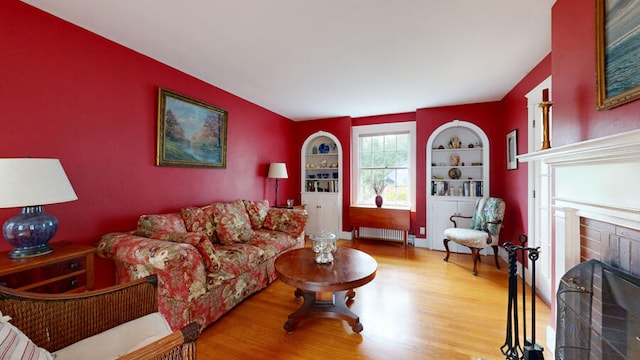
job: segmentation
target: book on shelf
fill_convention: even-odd
[[[459,186],[455,187],[451,182],[447,181],[438,180],[434,180],[432,183],[431,196],[452,196],[475,197],[483,197],[483,181],[474,181],[476,180],[465,181]]]

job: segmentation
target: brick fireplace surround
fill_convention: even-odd
[[[562,275],[581,262],[595,258],[640,278],[640,130],[632,131],[522,155],[518,157],[520,161],[528,162],[540,160],[551,166],[551,202],[553,215],[551,221],[553,232],[552,246],[553,299]],[[547,345],[552,349],[555,341],[555,330],[550,327],[547,336]]]

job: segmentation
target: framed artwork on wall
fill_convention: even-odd
[[[187,97],[165,89],[160,88],[159,93],[156,166],[165,166],[221,168],[226,168],[226,138],[228,115],[226,110]]]
[[[596,34],[597,92],[597,105],[599,110],[609,109],[640,98],[640,0],[623,1],[619,0],[597,0]]]
[[[507,154],[506,158],[507,170],[511,170],[519,168],[518,167],[517,152],[518,147],[517,146],[517,129],[511,130],[506,136],[506,154]]]

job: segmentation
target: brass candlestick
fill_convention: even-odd
[[[550,149],[551,145],[550,146],[549,126],[549,111],[554,102],[548,101],[544,101],[539,104],[539,106],[542,110],[542,123],[543,129],[542,144],[540,150]]]

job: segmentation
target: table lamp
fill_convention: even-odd
[[[58,159],[17,158],[13,159],[0,159],[0,208],[9,208],[22,207],[21,214],[8,219],[2,227],[4,237],[14,248],[9,254],[9,258],[22,258],[36,256],[49,253],[53,250],[47,243],[56,233],[58,226],[57,218],[43,211],[43,205],[73,201],[78,199]]]
[[[284,179],[288,178],[288,175],[285,163],[271,163],[269,169],[267,178],[274,178],[276,182],[275,183],[275,202],[274,206],[278,206],[278,179]]]

